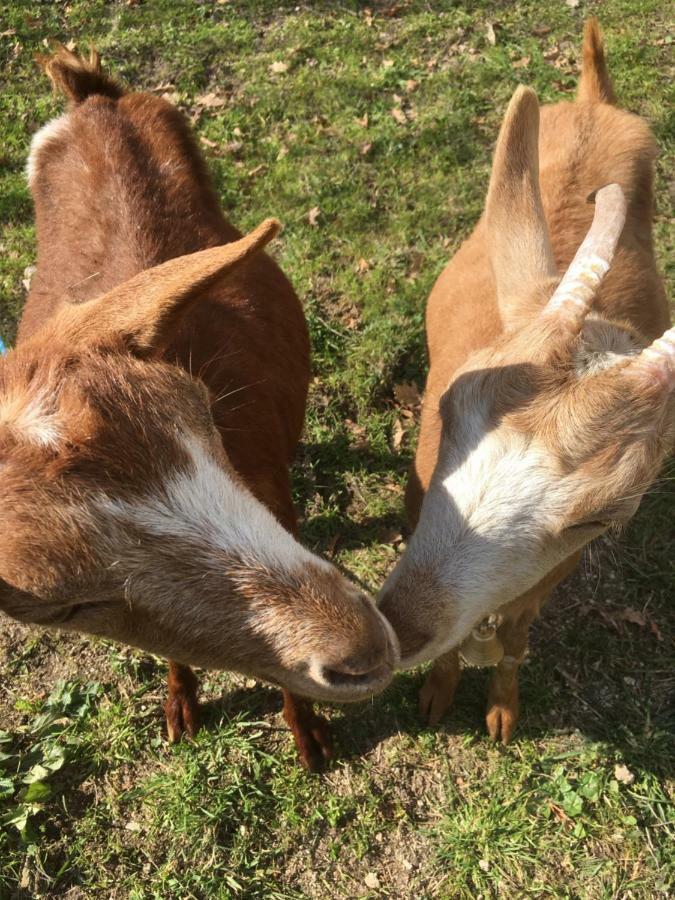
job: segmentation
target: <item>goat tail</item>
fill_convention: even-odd
[[[585,23],[583,41],[583,58],[581,75],[576,100],[584,102],[593,102],[614,104],[616,100],[611,80],[607,68],[605,57],[603,37],[597,17],[591,17]]]
[[[101,70],[100,57],[93,45],[91,45],[88,59],[83,56],[78,56],[59,42],[51,42],[52,52],[48,54],[37,54],[35,58],[39,66],[43,69],[53,85],[55,91],[63,93],[71,102],[77,105],[93,95],[100,95],[115,99],[120,98],[124,93],[123,88]]]

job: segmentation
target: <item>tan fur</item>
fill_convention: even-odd
[[[675,405],[663,379],[644,377],[630,357],[669,328],[668,306],[654,259],[652,238],[654,141],[645,122],[607,103],[614,101],[597,22],[590,19],[585,29],[584,60],[578,102],[542,107],[539,120],[531,91],[520,88],[511,102],[498,140],[485,215],[437,280],[429,299],[426,318],[430,368],[424,400],[419,444],[406,495],[409,518],[416,531],[404,555],[382,591],[381,607],[399,634],[404,660],[425,658],[417,636],[430,634],[429,646],[440,646],[459,615],[450,586],[417,602],[415,580],[441,584],[441,571],[470,559],[449,545],[445,560],[439,559],[441,534],[433,535],[429,510],[437,509],[450,458],[460,465],[482,441],[520,449],[524,466],[534,448],[543,461],[536,477],[541,479],[543,500],[560,495],[537,534],[522,535],[523,546],[512,545],[512,559],[550,555],[550,569],[519,595],[508,582],[509,562],[500,556],[503,575],[484,573],[495,600],[478,615],[474,625],[489,611],[503,616],[500,634],[508,658],[496,670],[490,690],[488,725],[491,736],[509,740],[517,719],[517,670],[526,648],[527,628],[556,584],[575,567],[582,547],[611,523],[624,523],[633,513],[675,439]],[[571,331],[566,317],[541,314],[557,285],[556,272],[565,272],[592,223],[594,208],[588,197],[610,182],[620,185],[628,209],[615,257],[595,299],[593,314]],[[456,648],[438,661],[421,694],[422,709],[436,721],[451,701],[459,674]],[[491,551],[490,532],[474,536],[469,521],[456,548],[475,549],[475,560]],[[481,471],[475,493],[488,508],[491,501],[490,472]],[[421,533],[434,539],[426,546],[417,539]],[[608,216],[622,213],[610,203]],[[436,567],[423,572],[425,558]]]

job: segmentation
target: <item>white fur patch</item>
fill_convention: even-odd
[[[29,154],[26,165],[26,175],[29,185],[32,187],[36,178],[39,166],[39,153],[43,146],[50,141],[60,136],[67,126],[69,121],[68,115],[64,115],[50,121],[37,132],[33,135]]]
[[[0,425],[5,425],[11,428],[20,439],[46,447],[57,448],[62,438],[57,412],[50,402],[49,395],[45,390],[32,393],[12,394],[0,398]]]
[[[147,495],[133,502],[107,498],[101,502],[106,511],[153,534],[187,539],[196,545],[253,560],[277,571],[296,571],[309,563],[330,569],[330,565],[304,548],[244,486],[231,477],[211,456],[197,439],[191,435],[184,440],[192,462],[188,471],[179,471],[170,476],[157,494]]]
[[[461,427],[461,444],[443,440],[439,453],[439,462],[422,507],[419,523],[397,568],[391,574],[382,592],[396,592],[396,582],[407,566],[433,574],[453,622],[415,656],[403,661],[408,667],[438,656],[463,640],[478,621],[529,589],[574,549],[569,543],[549,540],[569,504],[572,486],[556,469],[555,462],[544,448],[526,440],[523,435],[505,429],[487,430],[479,408],[469,415],[464,409]],[[413,595],[400,601],[414,605]]]

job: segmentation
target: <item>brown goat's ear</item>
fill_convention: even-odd
[[[276,220],[268,219],[246,236],[236,241],[173,259],[140,273],[104,295],[80,305],[74,304],[64,307],[50,324],[70,346],[81,347],[115,338],[122,338],[133,351],[143,355],[159,355],[169,343],[181,317],[193,302],[197,302],[204,291],[222,277],[228,274],[265,246],[277,233],[280,226]]]
[[[543,210],[539,182],[538,140],[539,134],[539,107],[536,95],[531,89],[519,85],[510,101],[497,142],[486,205],[486,219],[490,258],[496,281],[501,308],[508,313],[536,282],[557,276]]]

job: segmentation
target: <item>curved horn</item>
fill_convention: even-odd
[[[595,196],[595,211],[592,225],[560,283],[543,311],[545,315],[553,315],[563,319],[574,332],[578,331],[590,309],[599,287],[611,264],[626,218],[627,205],[623,189],[614,182],[598,190]]]
[[[660,381],[669,392],[675,389],[675,327],[672,327],[630,362],[630,370],[643,373]]]

